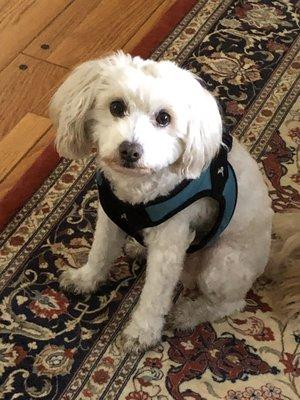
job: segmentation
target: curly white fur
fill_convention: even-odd
[[[222,125],[221,118],[215,99],[203,88],[191,73],[168,61],[156,62],[118,53],[109,57],[85,63],[77,68],[56,92],[51,104],[51,115],[58,129],[56,142],[59,153],[71,159],[86,156],[93,147],[97,148],[99,166],[110,181],[118,198],[133,204],[150,201],[160,195],[165,195],[184,179],[197,177],[215,155],[221,144]],[[272,215],[270,199],[257,164],[238,142],[234,142],[229,158],[237,176],[239,192],[236,210],[231,223],[216,243],[190,256],[186,256],[186,250],[194,236],[195,230],[205,230],[216,214],[216,203],[207,197],[198,201],[157,227],[146,229],[144,235],[147,246],[147,266],[146,279],[139,303],[125,332],[125,345],[127,349],[140,349],[149,347],[159,341],[166,315],[170,313],[174,288],[181,278],[187,285],[197,287],[201,294],[195,301],[181,298],[170,315],[171,322],[180,328],[189,328],[202,321],[218,319],[244,307],[244,297],[254,281],[264,270],[268,259],[271,235]],[[105,280],[115,257],[119,256],[126,237],[107,217],[99,205],[99,214],[94,240],[87,264],[77,270],[68,270],[61,276],[62,287],[72,287],[78,292],[90,292]],[[135,169],[123,168],[118,157],[118,147],[124,140],[137,142],[143,147],[143,155]],[[108,104],[117,99],[123,99],[129,109],[123,118],[112,117]],[[171,123],[165,127],[156,126],[155,115],[161,109],[167,110],[171,116]]]
[[[281,314],[281,319],[284,320],[295,318],[300,322],[300,214],[299,210],[293,210],[288,213],[275,214],[273,221],[273,231],[274,235],[271,248],[271,254],[265,274],[271,277],[276,284],[276,291],[273,292],[273,302]]]

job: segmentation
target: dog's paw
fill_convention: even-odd
[[[68,291],[72,292],[76,294],[86,294],[91,293],[97,290],[97,288],[102,280],[98,277],[96,278],[89,273],[89,268],[87,264],[82,267],[77,269],[69,268],[61,274],[59,279],[60,287]]]
[[[225,302],[214,304],[206,298],[201,296],[194,300],[187,298],[180,297],[167,317],[167,328],[175,328],[183,331],[192,329],[197,325],[204,322],[214,322],[243,309],[245,305],[245,301],[243,299],[235,302]]]
[[[130,336],[124,333],[123,333],[121,337],[121,344],[123,348],[123,351],[127,353],[139,354],[145,352],[149,347],[146,346],[140,343],[138,339]]]
[[[131,321],[124,331],[121,338],[121,342],[125,352],[138,354],[147,350],[154,347],[160,341],[161,337],[161,329],[155,329],[149,324],[147,328],[139,326],[135,323]]]

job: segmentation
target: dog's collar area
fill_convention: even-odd
[[[98,171],[96,177],[99,195],[99,199],[103,209],[110,219],[126,233],[134,238],[140,243],[144,245],[142,233],[143,229],[156,226],[164,222],[196,201],[204,197],[210,197],[216,200],[219,206],[219,210],[217,218],[211,229],[197,242],[191,244],[187,250],[188,254],[197,251],[218,238],[228,225],[231,219],[235,209],[237,197],[237,183],[234,171],[227,159],[227,154],[230,150],[232,146],[232,138],[227,134],[223,136],[223,143],[227,146],[227,150],[222,146],[218,154],[207,169],[197,178],[192,180],[184,180],[178,185],[166,196],[161,196],[148,203],[142,203],[134,205],[124,202],[115,196],[109,182],[101,171]]]

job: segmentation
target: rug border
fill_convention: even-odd
[[[12,219],[18,211],[30,198],[42,184],[59,163],[61,159],[57,153],[52,142],[46,147],[34,162],[30,169],[26,171],[9,191],[0,201],[0,231],[2,231]],[[198,0],[177,0],[166,12],[159,20],[155,26],[145,35],[131,53],[145,58],[149,57],[154,50],[160,45],[185,16],[196,4]],[[35,174],[38,169],[39,173]]]

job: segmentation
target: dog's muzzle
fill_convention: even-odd
[[[123,166],[127,168],[135,168],[143,153],[143,149],[141,145],[137,143],[133,142],[125,141],[120,144],[119,149],[119,156]]]

